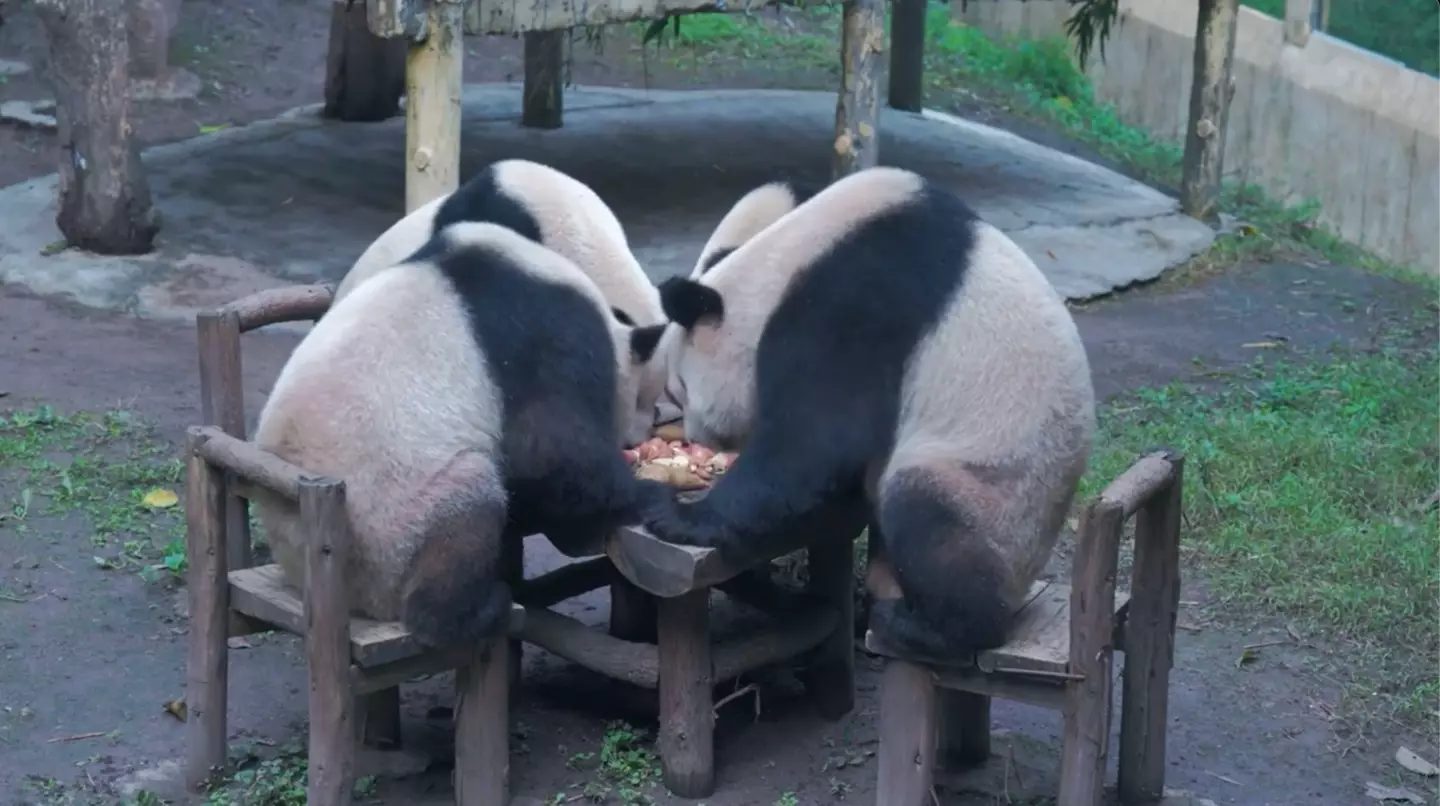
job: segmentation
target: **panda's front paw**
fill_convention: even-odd
[[[663,498],[652,500],[642,513],[642,520],[647,531],[656,537],[669,543],[707,548],[714,547],[713,535],[691,516],[692,506],[676,499],[673,494]]]

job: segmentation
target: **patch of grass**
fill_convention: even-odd
[[[181,482],[182,465],[171,449],[156,437],[152,426],[126,411],[62,414],[47,405],[32,409],[0,411],[0,494],[10,497],[0,508],[0,529],[13,533],[21,546],[25,540],[55,540],[53,532],[78,517],[89,530],[95,564],[103,568],[133,570],[152,580],[162,575],[181,575],[184,569],[183,517],[175,497],[162,495],[147,502],[146,496],[156,490],[173,493]]]
[[[796,68],[816,70],[838,76],[839,65],[836,59],[840,13],[839,7],[821,6],[798,12],[789,9],[774,13],[703,13],[683,16],[677,28],[672,20],[647,46],[681,70],[723,70],[730,66],[753,64],[758,58]],[[638,41],[644,38],[651,23],[631,23],[626,28]]]
[[[207,787],[204,806],[305,806],[307,801],[308,765],[304,749],[297,741],[282,746],[272,755],[263,759],[255,748],[242,748],[232,773],[212,781]],[[374,776],[360,776],[353,783],[353,798],[362,802],[375,794],[377,781]]]
[[[658,758],[649,744],[647,733],[621,721],[608,723],[599,751],[576,753],[567,760],[567,766],[574,770],[594,770],[597,775],[595,779],[575,786],[581,791],[575,794],[558,792],[548,801],[553,804],[567,804],[581,800],[594,803],[614,802],[624,806],[653,806],[655,800],[648,792],[656,787],[661,778]]]
[[[1308,366],[1251,366],[1240,383],[1211,394],[1177,384],[1129,396],[1103,411],[1101,439],[1080,495],[1086,501],[1145,449],[1160,443],[1186,453],[1186,540],[1220,597],[1230,603],[1277,613],[1306,631],[1322,630],[1344,648],[1345,662],[1365,695],[1388,706],[1395,715],[1417,717],[1436,708],[1440,693],[1435,683],[1434,660],[1440,650],[1440,563],[1436,559],[1440,516],[1430,499],[1440,486],[1440,383],[1436,371],[1440,350],[1430,346],[1417,352],[1388,347],[1371,354],[1334,353],[1329,361]]]

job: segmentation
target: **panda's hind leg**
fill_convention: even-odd
[[[877,505],[880,543],[866,582],[873,597],[870,626],[889,645],[916,656],[945,659],[1002,646],[1006,639],[1011,615],[1006,596],[1010,571],[992,541],[981,511],[990,490],[984,482],[956,469],[913,466],[891,471],[881,483]]]
[[[489,456],[468,451],[454,458],[445,469],[431,478],[418,504],[420,513],[413,534],[419,544],[405,571],[400,588],[402,600],[402,621],[417,638],[432,647],[484,642],[506,629],[512,594],[504,577],[502,559],[507,513],[504,486]]]

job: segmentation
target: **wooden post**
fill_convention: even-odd
[[[215,770],[224,768],[226,761],[228,678],[228,638],[229,592],[224,535],[225,514],[224,475],[197,453],[204,438],[196,427],[187,432],[185,453],[187,548],[190,630],[187,661],[187,750],[185,776],[187,787],[196,792]]]
[[[1069,671],[1083,678],[1066,684],[1064,730],[1058,802],[1065,804],[1093,804],[1101,802],[1110,734],[1112,645],[1115,582],[1120,534],[1124,519],[1123,505],[1102,499],[1090,505],[1082,516],[1072,578]]]
[[[957,766],[966,766],[982,764],[988,760],[991,750],[991,697],[969,692],[942,690],[939,694],[939,755]]]
[[[196,318],[201,392],[202,425],[217,425],[228,434],[242,440],[246,437],[239,316],[232,311],[199,313]],[[241,497],[229,494],[226,503],[226,550],[229,570],[239,570],[253,566],[248,501]]]
[[[683,798],[708,798],[714,791],[713,730],[714,726],[712,669],[709,622],[709,588],[701,588],[677,597],[661,599],[658,604],[659,706],[659,733],[657,739],[665,785],[672,793]]]
[[[57,225],[69,245],[103,254],[120,255],[149,253],[160,226],[133,131],[134,122],[130,116],[129,48],[127,34],[127,4],[110,0],[36,0],[34,7],[49,42],[49,79],[56,96],[57,142],[59,146]]]
[[[564,48],[569,31],[561,30],[526,31],[524,35],[524,78],[521,122],[523,126],[546,129],[559,129],[563,122],[563,84]]]
[[[336,0],[332,4],[332,17],[329,38],[322,116],[345,121],[381,121],[399,114],[399,100],[405,89],[407,43],[401,37],[383,38],[372,33],[367,22],[367,4],[359,0]]]
[[[918,113],[923,110],[924,82],[924,54],[927,4],[922,0],[894,0],[891,26],[888,105],[893,108]]]
[[[842,40],[842,89],[837,99],[832,177],[836,179],[878,164],[878,76],[884,52],[884,0],[845,0]]]
[[[502,548],[503,575],[513,593],[521,590],[525,583],[524,550],[524,541],[522,537],[512,540],[506,540]],[[509,692],[513,694],[519,689],[523,679],[523,642],[518,639],[510,639],[507,654]]]
[[[1143,505],[1137,514],[1130,606],[1127,620],[1119,749],[1118,789],[1122,802],[1129,804],[1160,799],[1164,789],[1170,672],[1173,664],[1176,623],[1180,596],[1180,534],[1183,505],[1183,456],[1173,452],[1168,458],[1174,470],[1168,486]]]
[[[406,178],[406,212],[410,212],[436,198],[457,190],[459,183],[462,102],[463,4],[454,0],[431,0],[427,4],[427,35],[423,41],[410,47],[406,68],[407,107],[406,136],[407,173]]]
[[[609,634],[624,641],[651,643],[657,642],[658,599],[617,574],[617,578],[609,587],[610,601]]]
[[[306,582],[305,611],[309,680],[309,780],[307,802],[311,806],[347,806],[351,803],[356,743],[352,717],[353,700],[350,687],[349,609],[345,586],[346,559],[351,548],[343,482],[326,478],[306,477],[299,484],[299,505],[302,524],[309,541],[306,550]]]
[[[501,636],[478,651],[470,664],[456,671],[455,803],[459,806],[491,806],[508,803],[509,743],[509,693],[508,689],[510,640]]]
[[[880,700],[877,802],[880,806],[927,806],[930,802],[936,744],[936,692],[933,676],[927,669],[907,661],[888,658],[882,674]]]
[[[356,705],[356,712],[358,716],[359,738],[365,745],[379,749],[398,749],[401,745],[401,705],[400,690],[397,685],[360,696]]]
[[[806,549],[809,573],[808,588],[810,593],[838,611],[840,616],[833,632],[817,650],[806,680],[817,709],[824,719],[837,720],[854,709],[854,593],[855,589],[853,537],[832,535],[826,539],[814,542]]]
[[[1223,157],[1229,101],[1229,86],[1235,41],[1239,0],[1199,0],[1193,77],[1183,162],[1180,200],[1183,212],[1197,219],[1208,222],[1218,220],[1218,208],[1223,170]]]

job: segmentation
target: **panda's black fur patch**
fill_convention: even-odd
[[[800,206],[822,190],[824,186],[786,178],[770,184],[781,184],[785,186],[796,207]],[[704,274],[737,250],[739,246],[720,248],[703,258],[701,262],[700,273]]]
[[[628,326],[634,327],[636,323],[627,313],[617,307],[611,307],[611,312],[614,318],[621,323]]]
[[[668,319],[678,324],[687,331],[693,329],[700,320],[709,317],[723,321],[724,305],[722,297],[715,289],[681,276],[672,276],[661,283],[658,288],[663,311]]]
[[[490,223],[505,227],[536,243],[542,243],[542,236],[538,221],[524,205],[507,193],[498,181],[496,165],[491,164],[460,187],[439,206],[432,225],[432,234],[437,233],[448,225],[459,222]]]
[[[474,337],[485,358],[503,405],[502,446],[510,535],[544,534],[558,545],[576,545],[636,520],[642,494],[649,488],[637,480],[617,449],[615,438],[617,372],[607,312],[574,287],[538,279],[511,263],[512,259],[490,248],[450,244],[442,250],[428,244],[429,260],[449,280],[464,305]]]
[[[640,363],[648,362],[653,355],[663,334],[666,324],[662,323],[656,325],[634,328],[630,335],[630,348],[635,359]]]

